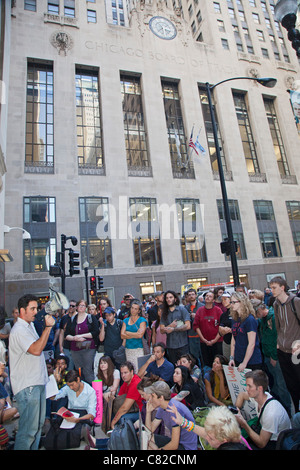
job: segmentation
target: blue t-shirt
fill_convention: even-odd
[[[174,413],[168,411],[158,407],[155,418],[163,421],[165,429],[165,435],[171,438],[172,428],[179,426],[172,420],[172,416],[175,417]],[[181,427],[180,432],[180,438],[179,443],[183,446],[185,450],[197,450],[197,435],[193,432],[189,432],[185,429]],[[169,401],[169,405],[175,405],[178,411],[182,416],[190,421],[195,422],[194,418],[190,410],[182,403],[174,398]]]
[[[232,329],[232,334],[235,340],[235,346],[234,359],[240,363],[243,362],[248,345],[248,332],[255,332],[256,334],[255,345],[253,353],[247,364],[259,364],[262,362],[262,358],[259,344],[258,333],[257,335],[258,325],[257,321],[251,313],[243,322],[233,322]]]
[[[126,325],[126,331],[129,332],[136,333],[140,327],[141,323],[145,322],[147,327],[148,324],[147,321],[144,317],[139,317],[137,321],[132,325],[129,324],[129,321],[130,317],[126,317],[123,321]],[[130,339],[126,339],[126,348],[129,349],[143,348],[143,343],[142,338],[132,338]]]
[[[165,359],[162,365],[158,367],[156,363],[156,361],[151,362],[147,368],[146,371],[148,376],[150,376],[150,374],[156,375],[163,379],[165,381],[169,383],[173,383],[173,380],[174,366],[172,363]]]

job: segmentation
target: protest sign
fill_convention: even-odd
[[[250,369],[246,369],[242,372],[239,372],[237,367],[232,367],[223,365],[223,368],[231,397],[233,403],[235,406],[237,396],[242,392],[246,392],[246,381],[245,376],[246,372],[250,371]],[[245,400],[243,408],[241,412],[246,420],[250,420],[252,418],[257,416],[256,408],[252,402],[246,401]]]

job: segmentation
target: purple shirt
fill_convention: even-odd
[[[156,419],[163,421],[165,429],[165,435],[171,438],[172,428],[179,426],[172,420],[172,416],[175,417],[174,413],[168,411],[158,407],[156,414]],[[185,429],[181,428],[180,433],[180,438],[179,443],[183,446],[185,450],[197,450],[197,435],[193,432],[189,432]],[[169,405],[175,405],[179,412],[182,416],[190,421],[195,422],[192,414],[188,408],[183,404],[179,401],[174,398],[172,398],[169,403]]]

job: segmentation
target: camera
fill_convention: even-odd
[[[238,414],[239,411],[238,408],[232,405],[229,405],[228,408],[233,414]]]

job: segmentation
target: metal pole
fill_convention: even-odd
[[[65,276],[66,278],[65,271],[65,250],[66,236],[63,234],[61,234],[61,272],[62,270],[61,277],[61,285],[62,293],[65,294]]]
[[[237,261],[231,221],[226,187],[223,169],[218,139],[217,127],[212,103],[211,90],[209,83],[206,83],[206,87],[211,118],[213,129],[213,133],[216,152],[218,165],[218,169],[220,180],[222,195],[227,232],[230,254],[230,255],[234,285],[236,287],[239,283],[239,277]]]
[[[88,267],[86,267],[84,268],[85,276],[86,292],[87,305],[88,304],[90,303],[89,298],[89,294],[88,277]]]

